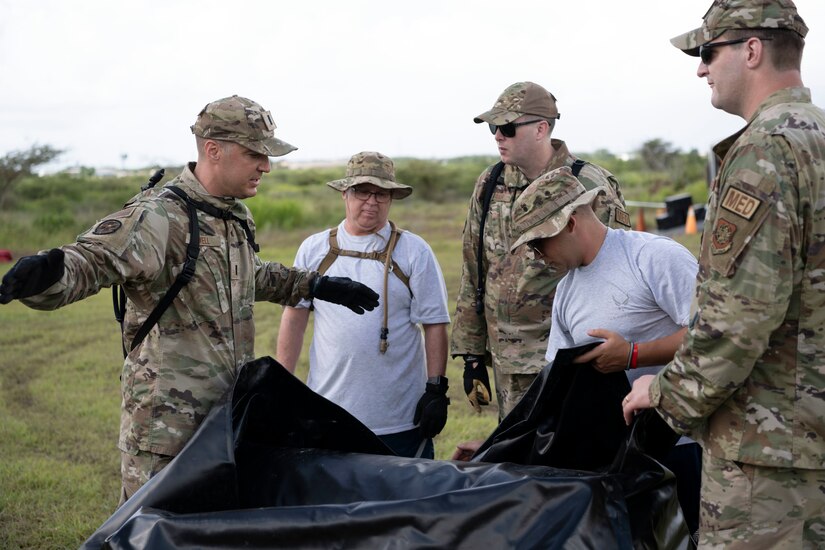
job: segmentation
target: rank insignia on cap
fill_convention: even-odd
[[[730,250],[733,241],[733,237],[737,229],[736,225],[720,217],[713,230],[712,237],[712,250],[713,254],[723,254]]]
[[[96,228],[94,229],[93,234],[98,235],[105,235],[114,233],[122,227],[122,223],[118,220],[112,219],[108,219],[110,220],[105,220],[98,224]]]
[[[727,191],[721,205],[725,209],[750,221],[763,201],[737,188],[730,187]]]

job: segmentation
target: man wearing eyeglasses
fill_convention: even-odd
[[[544,88],[532,82],[518,82],[505,89],[492,108],[473,119],[477,123],[486,122],[496,142],[503,167],[496,181],[488,182],[496,167],[490,166],[478,178],[471,200],[463,234],[463,269],[451,339],[451,356],[464,359],[464,388],[473,407],[478,411],[490,401],[490,387],[486,364],[493,368],[500,419],[507,415],[545,365],[544,357],[550,328],[553,294],[556,285],[564,274],[546,265],[526,249],[510,255],[510,246],[515,240],[511,219],[513,202],[534,179],[559,167],[570,166],[588,190],[603,185],[607,193],[599,198],[595,207],[601,220],[612,227],[629,228],[630,224],[618,183],[612,174],[598,166],[575,159],[563,141],[550,138],[559,116],[555,97]],[[483,219],[482,254],[479,258],[479,243]],[[489,205],[485,207],[485,190],[490,192]]]
[[[393,160],[377,152],[360,152],[348,161],[346,177],[326,184],[341,193],[345,209],[345,218],[338,226],[308,237],[300,246],[295,259],[295,265],[338,276],[354,276],[381,293],[381,307],[354,320],[339,307],[327,307],[326,303],[303,301],[294,307],[285,307],[278,335],[277,359],[293,373],[301,351],[311,307],[314,311],[314,329],[310,351],[307,386],[344,408],[375,433],[399,456],[434,458],[433,438],[446,424],[448,406],[446,368],[449,316],[445,281],[433,251],[425,241],[413,233],[399,230],[388,218],[392,200],[407,198],[412,192],[412,187],[396,182]]]
[[[747,120],[745,127],[713,148],[722,165],[711,189],[703,236],[695,304],[686,339],[671,363],[657,375],[638,378],[624,404],[625,418],[629,423],[635,410],[652,407],[677,431],[689,434],[703,446],[700,531],[701,545],[730,548],[825,548],[825,319],[825,112],[811,103],[810,91],[802,85],[800,66],[807,27],[790,0],[729,0],[715,2],[705,16],[701,27],[672,39],[672,44],[689,55],[700,57],[697,74],[711,85],[711,105]]]

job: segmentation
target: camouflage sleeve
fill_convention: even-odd
[[[608,171],[591,163],[586,163],[577,177],[588,190],[600,186],[606,187],[606,194],[598,196],[594,203],[594,210],[601,221],[609,227],[620,229],[631,229],[630,217],[626,210],[625,202],[617,179]]]
[[[80,236],[76,243],[61,247],[65,254],[65,272],[61,280],[41,294],[22,300],[24,304],[35,309],[55,309],[80,300],[97,293],[100,289],[130,281],[138,284],[153,280],[162,268],[168,240],[169,222],[165,211],[161,205],[155,203],[127,208],[106,217]]]
[[[284,305],[295,306],[302,299],[308,299],[310,295],[310,284],[317,272],[294,268],[290,268],[276,262],[262,261],[256,254],[255,259],[255,301],[268,301]]]
[[[479,315],[476,311],[476,292],[478,279],[477,272],[477,253],[480,225],[480,217],[481,205],[479,199],[482,190],[491,168],[487,168],[480,176],[476,183],[471,199],[463,231],[463,239],[462,254],[463,258],[461,278],[450,342],[450,352],[453,357],[458,355],[471,354],[483,355],[487,347],[487,323],[484,315]]]
[[[790,151],[782,140],[772,140],[770,147],[763,144],[744,147],[729,162],[723,174],[724,182],[713,205],[710,229],[705,229],[695,309],[686,338],[673,360],[652,382],[649,394],[653,405],[673,428],[683,433],[696,429],[734,393],[748,381],[759,358],[777,362],[774,374],[778,379],[782,358],[763,358],[772,336],[792,309],[791,298],[795,285],[794,270],[800,260],[794,254],[799,248],[794,188],[797,177],[791,163],[780,160],[790,157]],[[782,193],[782,185],[791,192]]]

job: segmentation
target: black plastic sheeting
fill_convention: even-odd
[[[665,455],[678,438],[651,410],[639,415],[630,434],[621,417],[621,399],[630,389],[624,374],[603,375],[588,366],[573,365],[569,360],[583,348],[559,352],[553,369],[545,369],[522,401],[490,436],[470,463],[396,457],[374,434],[340,407],[318,396],[271,358],[260,358],[243,366],[233,387],[213,409],[182,452],[123,505],[83,544],[83,549],[252,548],[396,548],[400,549],[485,548],[687,548],[688,534],[677,502],[674,476],[653,458]]]

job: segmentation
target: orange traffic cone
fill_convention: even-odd
[[[644,207],[639,207],[638,209],[636,227],[636,231],[642,231],[642,232],[646,231],[645,221],[644,214]]]
[[[697,230],[697,223],[695,214],[694,210],[691,205],[688,209],[686,221],[685,226],[685,235],[691,235],[696,234]]]

